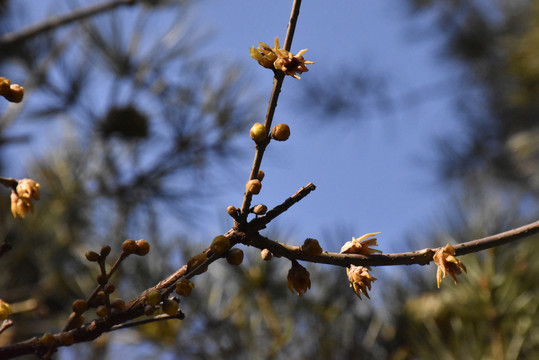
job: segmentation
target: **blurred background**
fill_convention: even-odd
[[[86,261],[84,253],[109,243],[117,254],[125,238],[146,239],[151,243],[150,256],[126,261],[115,279],[118,297],[128,300],[182,266],[186,259],[233,225],[225,207],[240,206],[255,150],[248,133],[253,122],[263,122],[273,75],[250,58],[248,48],[262,41],[271,46],[276,35],[284,42],[292,1],[143,0],[12,43],[3,36],[58,15],[100,2],[81,0],[0,0],[0,75],[25,87],[25,101],[19,105],[0,100],[0,176],[33,179],[41,183],[42,195],[33,214],[22,220],[11,217],[8,188],[0,191],[0,238],[14,247],[0,259],[0,298],[13,305],[15,326],[0,336],[0,345],[62,329],[74,299],[85,298],[94,287],[98,267]],[[303,3],[291,52],[308,48],[305,58],[316,62],[300,80],[286,78],[273,123],[288,123],[293,133],[286,143],[271,142],[261,167],[266,173],[261,194],[252,201],[273,207],[311,181],[318,189],[271,224],[262,234],[298,246],[308,237],[317,238],[325,250],[337,252],[346,240],[380,230],[379,247],[383,252],[399,252],[466,241],[504,231],[536,220],[539,213],[539,3],[532,1],[351,1],[333,2],[314,0]],[[371,300],[359,300],[349,287],[344,269],[305,264],[311,273],[312,289],[300,298],[287,291],[286,276],[290,263],[282,258],[263,263],[256,249],[244,249],[247,258],[239,268],[215,262],[207,273],[195,279],[195,293],[180,304],[186,320],[163,322],[107,334],[94,342],[60,349],[58,358],[221,359],[395,359],[434,358],[531,359],[539,356],[537,274],[538,236],[462,258],[468,270],[456,287],[449,278],[436,290],[434,266],[374,267]]]

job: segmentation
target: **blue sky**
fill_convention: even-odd
[[[270,143],[262,167],[266,173],[262,193],[254,198],[254,203],[266,203],[269,209],[311,181],[318,189],[290,210],[272,225],[289,234],[285,240],[297,244],[307,237],[315,237],[324,242],[325,232],[344,227],[351,232],[342,239],[342,243],[364,233],[381,231],[380,246],[385,252],[408,250],[405,244],[399,244],[406,234],[421,235],[437,216],[442,216],[448,193],[436,180],[434,169],[435,162],[434,138],[452,133],[459,135],[451,96],[439,96],[416,106],[401,103],[403,94],[422,88],[440,80],[457,76],[457,68],[439,59],[439,36],[428,17],[410,17],[405,8],[393,1],[333,1],[303,1],[291,52],[308,48],[305,58],[316,62],[300,80],[286,78],[273,123],[287,122],[292,130],[292,137],[285,143]],[[255,88],[268,99],[271,88],[271,73],[249,58],[248,48],[259,41],[271,44],[276,35],[284,39],[292,1],[263,2],[243,0],[231,2],[209,0],[199,3],[193,17],[203,30],[208,26],[212,30],[211,45],[205,51],[219,55],[220,59],[242,66],[253,80]],[[333,119],[317,120],[296,101],[304,86],[344,67],[370,70],[385,77],[389,85],[389,95],[398,105],[394,112],[382,113],[374,110],[359,119],[340,121]],[[215,212],[220,213],[229,204],[239,205],[253,157],[252,150],[241,171],[225,186],[230,188],[218,199]],[[329,251],[339,251],[337,244],[327,244]],[[218,232],[222,222],[216,221]],[[245,141],[250,142],[246,129]]]

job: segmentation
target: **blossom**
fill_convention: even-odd
[[[12,311],[10,305],[4,301],[0,299],[0,320],[4,320],[8,318]]]
[[[350,268],[346,268],[348,278],[350,285],[353,289],[357,296],[361,299],[360,293],[363,293],[366,297],[370,299],[369,295],[367,290],[371,290],[371,283],[378,279],[370,275],[367,267],[351,265]]]
[[[282,71],[287,75],[293,76],[295,78],[300,79],[297,73],[302,74],[301,73],[309,71],[306,65],[314,64],[315,63],[304,59],[303,54],[308,50],[306,49],[301,50],[295,55],[294,55],[288,51],[280,48],[278,36],[277,38],[276,36],[273,49],[266,44],[259,41],[260,47],[256,48],[253,46],[250,50],[251,57],[258,61],[263,67]]]
[[[30,199],[40,200],[40,195],[39,191],[40,189],[40,185],[32,179],[23,179],[18,182],[16,189],[12,191],[11,198],[11,210],[14,217],[20,216],[20,217],[24,218],[28,212],[33,212],[33,204]]]
[[[310,275],[308,271],[302,266],[296,262],[294,262],[288,273],[287,279],[288,281],[288,287],[292,293],[293,292],[296,291],[299,297],[311,287]]]
[[[466,273],[466,267],[460,260],[455,257],[455,251],[454,247],[449,244],[445,245],[447,246],[437,249],[433,257],[434,261],[438,267],[437,272],[437,285],[439,289],[443,277],[445,278],[447,272],[451,276],[457,285],[457,280],[455,275],[460,274],[462,269]]]
[[[371,237],[380,234],[380,231],[375,233],[369,233],[362,236],[358,238],[352,238],[352,240],[345,243],[341,249],[340,253],[347,254],[354,254],[369,255],[373,253],[382,253],[382,251],[375,249],[370,248],[370,246],[378,246],[377,239],[375,238],[369,238]]]

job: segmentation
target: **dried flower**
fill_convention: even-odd
[[[437,249],[434,255],[433,254],[433,259],[437,266],[438,266],[436,279],[438,288],[439,288],[443,277],[445,278],[447,272],[451,276],[457,285],[457,280],[455,275],[460,274],[462,269],[466,273],[466,267],[460,260],[455,257],[455,251],[454,247],[449,244],[445,245],[447,246]]]
[[[16,190],[18,195],[22,198],[40,200],[40,184],[35,181],[31,179],[26,178],[19,180]]]
[[[12,191],[11,198],[11,211],[14,217],[20,216],[20,217],[24,218],[28,212],[33,212],[33,206],[32,202],[28,199],[17,196],[19,195],[14,191]]]
[[[369,233],[362,236],[358,238],[354,238],[350,241],[346,242],[341,249],[340,253],[347,254],[355,254],[368,255],[374,253],[381,253],[382,251],[375,249],[370,248],[370,246],[378,246],[377,239],[375,238],[367,239],[370,237],[380,234],[380,231],[375,233]]]
[[[250,50],[251,57],[258,61],[263,67],[282,71],[287,75],[293,76],[294,78],[301,79],[297,74],[309,71],[305,65],[314,64],[314,62],[305,60],[302,55],[308,50],[306,49],[301,50],[295,55],[294,55],[288,51],[280,48],[278,36],[275,39],[274,47],[270,48],[267,44],[259,41],[260,47],[256,48],[253,46]]]
[[[288,283],[288,287],[292,292],[296,291],[299,297],[311,287],[310,275],[308,271],[302,266],[298,262],[293,262],[292,266],[289,271],[287,277]]]
[[[4,320],[8,318],[12,311],[10,305],[6,302],[0,299],[0,320]]]
[[[24,218],[28,212],[33,212],[33,204],[31,201],[32,199],[39,200],[40,198],[40,192],[39,194],[40,185],[32,179],[21,179],[17,185],[16,190],[12,191],[11,198],[11,210],[14,217],[20,216],[20,217]]]
[[[369,274],[367,267],[351,265],[350,268],[346,269],[349,282],[351,287],[353,287],[355,294],[361,299],[360,293],[363,293],[366,297],[370,299],[369,295],[367,290],[371,290],[371,282],[378,280]]]

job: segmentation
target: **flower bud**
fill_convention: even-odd
[[[10,90],[11,82],[10,80],[2,77],[0,77],[0,96],[4,96],[7,95]]]
[[[161,307],[162,311],[170,316],[175,316],[177,313],[179,309],[179,305],[176,301],[169,299],[164,299]]]
[[[137,244],[134,240],[130,239],[126,239],[122,244],[122,251],[126,253],[127,254],[135,254],[137,251]]]
[[[241,264],[243,260],[244,254],[242,250],[238,248],[233,248],[228,251],[226,258],[227,262],[232,265],[239,265]]]
[[[265,175],[264,171],[260,170],[259,169],[256,177],[256,178],[261,181],[264,179]]]
[[[238,217],[238,209],[235,207],[231,205],[227,207],[227,212],[229,215],[235,219]]]
[[[124,300],[119,298],[118,298],[111,302],[111,308],[112,308],[120,312],[126,310],[126,304]]]
[[[100,305],[96,310],[96,315],[102,318],[104,318],[108,316],[108,310],[106,306],[104,305]]]
[[[217,235],[213,240],[210,247],[211,251],[218,254],[223,253],[229,249],[231,245],[230,242],[229,238],[223,235]]]
[[[107,257],[110,253],[111,251],[111,247],[107,245],[104,245],[101,249],[100,254],[103,258]]]
[[[194,283],[185,278],[182,278],[177,282],[176,287],[176,291],[180,296],[184,296],[185,297],[189,296],[194,288]]]
[[[143,256],[149,253],[150,249],[150,245],[149,244],[146,240],[140,239],[135,242],[137,247],[136,250],[136,254],[140,256]]]
[[[257,143],[262,141],[266,139],[267,133],[266,127],[263,124],[259,123],[255,123],[250,130],[250,137]]]
[[[100,260],[100,255],[97,253],[93,251],[89,251],[85,253],[85,257],[86,257],[88,261],[95,262]]]
[[[104,286],[104,290],[106,294],[112,294],[115,290],[115,286],[112,284],[109,283]]]
[[[301,251],[305,253],[309,256],[314,257],[320,255],[323,251],[319,244],[319,243],[316,239],[308,238],[304,241],[304,244],[300,247]]]
[[[74,313],[80,314],[84,313],[88,308],[88,306],[87,302],[81,299],[77,299],[79,300],[75,300],[72,304],[72,309]]]
[[[261,182],[257,179],[252,179],[254,180],[249,180],[246,185],[246,192],[252,194],[259,194],[262,186]]]
[[[261,252],[261,257],[264,261],[268,261],[271,260],[272,256],[271,252],[267,249],[263,249]]]
[[[271,136],[274,140],[281,141],[285,141],[289,138],[290,134],[290,129],[288,125],[286,124],[278,124],[273,128],[271,132]]]
[[[152,291],[150,291],[146,296],[146,303],[152,306],[156,306],[161,301],[162,297],[162,296],[159,291],[154,290]]]
[[[260,205],[256,205],[253,209],[253,213],[257,215],[264,215],[267,211],[267,206],[262,204],[258,204]]]
[[[18,84],[14,84],[10,86],[10,90],[8,92],[4,97],[9,101],[14,103],[18,103],[22,101],[24,94],[24,88]]]

